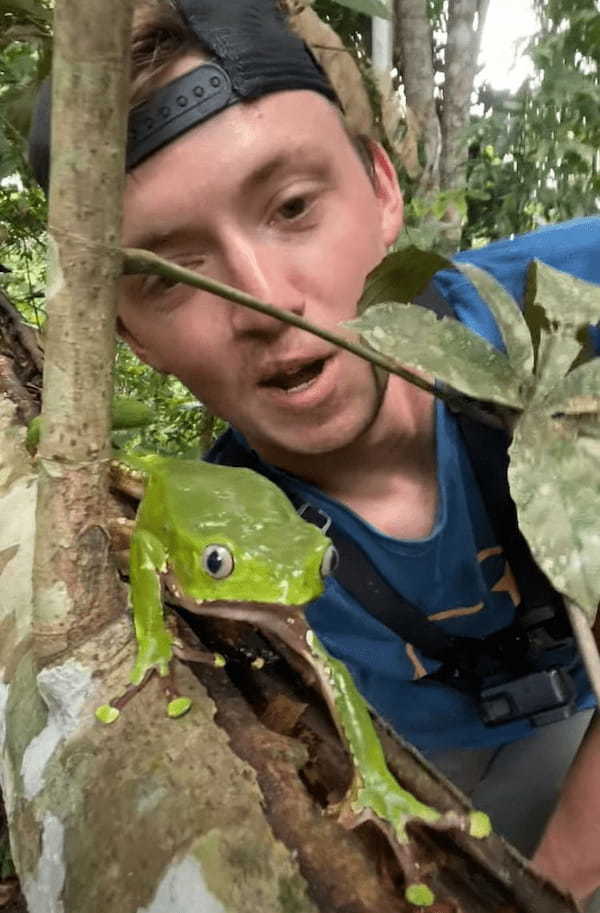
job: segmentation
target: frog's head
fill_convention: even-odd
[[[209,487],[201,489],[191,485],[192,476],[197,476],[198,464],[180,465],[178,490],[171,485],[167,498],[176,498],[179,503],[171,505],[168,515],[185,516],[185,522],[179,525],[169,564],[185,595],[202,602],[231,601],[302,605],[317,598],[323,591],[325,578],[333,569],[337,554],[330,540],[314,526],[301,519],[288,499],[279,488],[267,479],[249,470],[211,465],[205,478]],[[185,477],[189,467],[188,485]]]

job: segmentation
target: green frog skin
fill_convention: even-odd
[[[350,828],[370,819],[384,832],[400,863],[407,882],[406,899],[422,908],[434,903],[434,894],[420,878],[406,826],[415,820],[437,829],[456,828],[481,838],[491,833],[489,818],[481,812],[442,814],[418,800],[398,784],[388,767],[368,709],[344,664],[330,655],[307,624],[302,607],[323,592],[323,581],[335,563],[335,551],[330,541],[316,527],[303,521],[285,495],[273,483],[252,471],[154,455],[127,458],[126,473],[142,476],[145,484],[130,547],[130,586],[138,653],[130,680],[134,691],[154,672],[168,677],[173,657],[173,641],[163,616],[162,587],[166,586],[184,608],[193,613],[246,621],[275,635],[304,659],[313,670],[354,767],[353,782],[339,808],[340,822]],[[175,697],[168,706],[170,715],[179,716],[191,706],[187,698]],[[97,716],[103,722],[112,722],[120,712],[109,704],[98,709]]]

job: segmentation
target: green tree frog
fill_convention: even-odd
[[[225,467],[194,461],[150,455],[127,459],[131,469],[143,475],[146,484],[130,546],[130,587],[138,652],[131,678],[132,690],[137,690],[152,672],[168,677],[173,655],[173,640],[163,617],[162,590],[164,585],[189,612],[246,621],[277,635],[312,667],[354,767],[353,782],[340,807],[340,821],[349,828],[371,819],[385,834],[401,865],[407,881],[406,899],[419,906],[430,906],[435,896],[420,876],[405,826],[415,820],[436,828],[458,828],[480,838],[490,834],[489,818],[481,812],[440,814],[405,791],[391,774],[369,712],[344,664],[332,658],[305,621],[303,607],[322,593],[324,578],[333,570],[336,549],[319,529],[301,519],[283,492],[270,481],[248,469]],[[102,722],[113,722],[119,711],[110,704],[99,708],[96,715]],[[191,703],[185,698],[175,697],[169,708],[170,715],[179,716]]]

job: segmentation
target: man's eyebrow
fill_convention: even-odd
[[[301,147],[275,153],[243,177],[236,191],[243,197],[252,190],[261,188],[280,173],[295,170],[321,172],[326,170],[326,162],[322,153],[312,147]],[[136,241],[135,247],[157,252],[163,247],[168,245],[177,240],[180,235],[186,236],[186,230],[185,226],[180,225],[172,230],[150,230]]]
[[[302,147],[276,153],[271,157],[251,171],[241,182],[241,188],[243,192],[253,188],[259,187],[267,183],[280,172],[296,169],[303,170],[325,170],[325,161],[323,155],[312,147],[308,148]]]

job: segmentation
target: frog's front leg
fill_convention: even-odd
[[[159,539],[146,529],[136,529],[131,540],[130,553],[130,585],[131,601],[137,645],[137,656],[131,676],[132,685],[139,685],[149,672],[156,670],[160,676],[168,676],[173,655],[172,646],[172,638],[164,620],[162,596],[162,577],[167,571],[167,552]]]
[[[179,695],[175,686],[171,667],[173,658],[173,638],[164,620],[162,594],[162,577],[167,571],[167,552],[159,540],[149,531],[137,528],[132,535],[130,546],[130,592],[137,646],[137,656],[130,680],[131,684],[123,694],[97,709],[96,716],[101,722],[110,723],[117,719],[123,706],[141,689],[155,672],[161,677],[168,702],[168,716],[177,717],[183,715],[191,705],[190,699]]]

